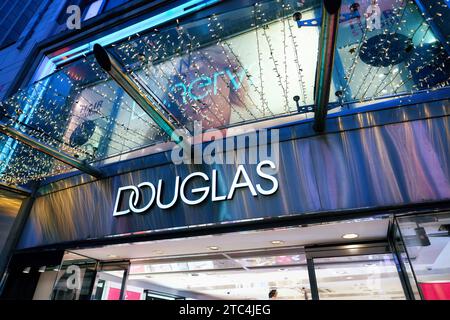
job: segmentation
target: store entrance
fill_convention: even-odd
[[[92,300],[124,300],[128,298],[128,293],[126,290],[126,281],[129,268],[129,262],[98,262],[96,277],[92,293]]]
[[[38,283],[39,299],[70,300],[190,300],[227,299],[260,300],[276,299],[285,300],[342,299],[406,299],[405,287],[398,260],[387,240],[390,219],[383,218],[321,224],[295,226],[171,239],[125,243],[107,246],[67,250],[59,267],[53,267],[48,277],[40,277]]]
[[[303,247],[274,249],[270,248],[263,250],[235,251],[224,253],[178,257],[170,259],[153,259],[137,261],[131,264],[127,286],[127,290],[138,293],[148,291],[174,295],[188,299],[227,299],[264,300],[269,298],[269,292],[276,291],[277,298],[295,300],[311,300],[311,294],[305,255]]]
[[[93,257],[101,262],[124,259],[130,263],[127,271],[102,268],[100,279],[94,289],[100,285],[102,294],[92,294],[95,299],[151,300],[160,299],[232,299],[255,300],[280,299],[287,300],[338,299],[406,299],[398,269],[398,264],[387,241],[389,219],[370,219],[365,221],[338,223],[259,230],[177,239],[146,242],[77,250],[78,254]]]

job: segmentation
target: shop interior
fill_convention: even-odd
[[[196,237],[128,243],[100,247],[66,250],[61,265],[43,266],[37,271],[41,273],[33,299],[90,299],[94,300],[227,299],[257,300],[278,299],[284,300],[341,299],[380,299],[437,298],[446,292],[450,279],[450,247],[448,226],[450,221],[450,214],[399,217],[394,221],[390,216],[331,223],[228,233]],[[389,243],[389,233],[393,234],[393,242]]]

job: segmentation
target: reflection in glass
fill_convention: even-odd
[[[319,293],[320,300],[392,300],[405,299],[404,292],[399,277],[397,269],[391,254],[378,254],[376,255],[346,256],[342,257],[320,258],[314,259],[314,263]]]
[[[153,29],[115,44],[109,48],[125,66],[127,70],[142,86],[147,92],[163,102],[167,107],[160,112],[171,114],[175,126],[193,131],[194,121],[201,123],[202,129],[219,128],[300,112],[311,115],[313,99],[313,88],[317,50],[318,29],[298,28],[291,15],[300,10],[305,18],[316,18],[319,1],[314,0],[302,1],[282,1],[268,1],[249,6],[245,6],[180,25],[174,23],[162,28]],[[21,91],[3,103],[0,108],[4,116],[3,121],[74,157],[92,162],[169,140],[149,117],[146,113],[101,70],[91,54],[78,60],[62,65],[52,74]],[[23,183],[70,170],[45,156],[21,147],[9,138],[1,144],[0,157],[2,161],[0,172],[1,179],[13,184]],[[33,163],[19,159],[36,159]]]
[[[95,279],[96,269],[96,261],[92,259],[79,255],[66,251],[53,288],[52,299],[55,300],[90,300],[92,287]]]
[[[320,31],[321,1],[315,0],[269,0],[252,5],[227,7],[224,11],[205,17],[201,12],[197,20],[173,21],[163,26],[150,29],[113,44],[107,48],[124,66],[127,73],[141,85],[143,93],[160,101],[166,106],[159,111],[169,116],[175,127],[193,132],[194,122],[201,124],[202,130],[230,127],[283,116],[295,116],[295,120],[311,118],[313,114],[315,75]],[[84,57],[59,66],[54,73],[22,90],[1,104],[2,121],[72,156],[97,165],[102,160],[146,147],[164,143],[169,139],[144,111],[105,74],[90,53]],[[449,55],[414,2],[399,0],[360,1],[344,0],[342,6],[330,101],[334,112],[338,112],[346,102],[369,102],[375,99],[411,94],[418,91],[448,87],[450,76]],[[22,145],[10,138],[0,140],[0,180],[13,184],[21,184],[69,171],[70,168]],[[314,24],[299,26],[292,16],[300,14],[302,21],[315,21]]]
[[[39,274],[40,274],[32,300],[50,300],[52,294],[53,286],[57,277],[59,269],[59,266],[47,266],[43,265],[38,270]],[[22,271],[25,272],[26,270]]]
[[[412,291],[412,294],[416,300],[420,300],[421,298],[420,292],[418,286],[412,266],[407,252],[406,247],[403,241],[398,224],[394,225],[395,230],[394,239],[394,243],[395,249],[398,254],[401,263],[403,264],[406,278]]]
[[[450,300],[450,213],[442,213],[440,214],[430,214],[401,217],[397,218],[403,240],[413,269],[415,274],[424,299],[431,300]]]
[[[128,292],[122,293],[122,288],[124,277],[126,276],[126,272],[128,265],[128,263],[122,265],[113,263],[110,265],[101,265],[101,270],[97,271],[96,278],[92,294],[92,300],[122,300],[127,298]]]
[[[353,0],[344,0],[341,11],[342,15],[348,15],[357,11],[357,17],[350,19],[342,19],[339,28],[337,50],[333,81],[336,91],[332,91],[331,98],[336,99],[335,92],[340,91],[343,102],[364,101],[376,98],[404,94],[409,94],[421,90],[448,86],[450,78],[450,58],[443,45],[439,42],[427,20],[413,1],[387,0],[367,0],[359,1],[356,8]]]
[[[299,248],[294,255],[291,250],[277,250],[277,253],[271,253],[272,250],[251,252],[234,252],[221,255],[212,255],[200,257],[184,257],[162,264],[159,260],[137,261],[131,264],[130,273],[127,283],[127,291],[139,293],[142,300],[150,297],[145,295],[150,292],[157,296],[151,299],[244,299],[249,300],[258,299],[267,300],[270,291],[276,289],[278,293],[277,299],[284,299],[307,300],[311,299],[308,274],[305,264],[305,257]]]

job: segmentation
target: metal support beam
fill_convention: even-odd
[[[98,178],[102,177],[101,171],[87,164],[82,161],[71,156],[61,152],[55,148],[44,143],[22,132],[3,123],[0,123],[0,133],[4,134],[25,144],[30,147],[46,154],[68,165],[78,169],[83,172],[95,177]]]
[[[2,190],[20,195],[21,196],[30,196],[31,192],[32,191],[18,186],[6,184],[7,183],[0,182],[0,190]]]
[[[105,48],[98,44],[94,44],[94,54],[98,63],[125,92],[133,99],[173,141],[183,147],[187,146],[187,142],[183,141],[183,136],[176,131],[176,128],[170,121],[149,98],[145,96],[136,81],[123,71],[124,69],[122,65],[110,54],[109,54]]]
[[[339,20],[340,14],[341,0],[323,0],[322,9],[322,20],[319,44],[319,51],[316,71],[315,88],[315,107],[314,130],[321,132],[325,129],[325,121],[327,114],[327,110],[329,99],[336,45]]]

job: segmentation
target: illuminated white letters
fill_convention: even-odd
[[[179,197],[185,205],[197,205],[206,200],[209,195],[212,202],[225,201],[232,199],[237,189],[249,189],[242,192],[248,192],[254,197],[260,195],[267,196],[273,194],[278,190],[279,184],[277,178],[273,175],[276,171],[276,167],[273,161],[269,160],[263,160],[256,167],[256,174],[258,178],[271,183],[271,187],[265,186],[264,188],[261,183],[254,183],[247,172],[244,165],[239,165],[233,179],[228,192],[228,187],[220,182],[219,172],[215,169],[212,170],[212,176],[211,180],[204,172],[193,172],[181,180],[180,176],[175,176],[175,185],[169,189],[165,190],[163,180],[159,178],[157,189],[152,182],[143,182],[135,186],[132,185],[119,188],[115,202],[113,216],[118,216],[125,215],[129,213],[147,213],[155,202],[158,208],[165,210],[174,207]],[[187,184],[196,177],[203,179],[204,186],[188,189]],[[170,192],[174,192],[169,203],[164,204],[162,199],[164,194],[173,194]],[[144,201],[144,192],[151,194]],[[195,194],[201,195],[198,198],[192,199]],[[267,167],[268,171],[263,171],[263,167]],[[222,191],[218,195],[218,189]],[[128,193],[128,201],[125,200]],[[121,210],[124,205],[127,208]]]
[[[194,194],[199,192],[203,192],[203,194],[199,199],[195,200],[190,200],[186,198],[185,193],[185,186],[188,181],[192,178],[196,176],[200,176],[201,177],[206,181],[210,180],[209,179],[207,175],[201,172],[196,172],[187,176],[183,181],[180,188],[180,195],[183,202],[189,205],[195,205],[200,203],[205,200],[209,193],[210,187],[203,187],[192,189],[190,192]]]
[[[234,195],[234,193],[237,188],[241,188],[248,187],[253,196],[257,196],[256,190],[255,189],[243,165],[239,165],[238,168],[237,172],[235,176],[229,193],[227,199],[232,199]],[[239,183],[238,181],[240,180],[241,174],[244,179],[244,182]]]

